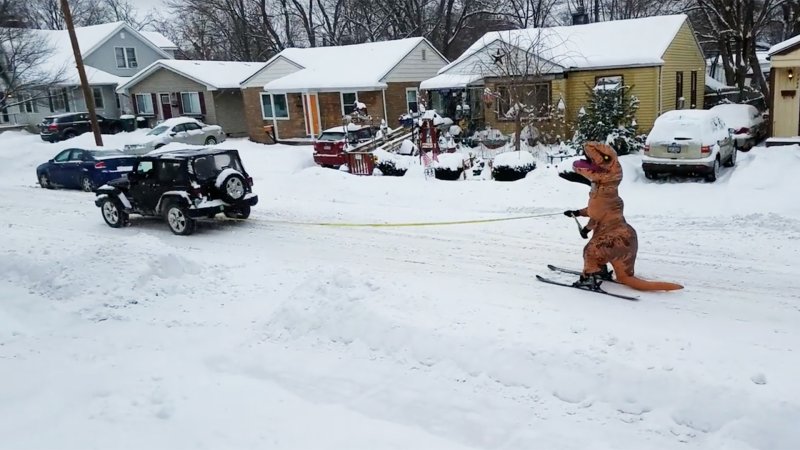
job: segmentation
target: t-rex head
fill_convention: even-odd
[[[573,164],[573,169],[579,174],[596,184],[613,184],[618,185],[622,179],[622,169],[619,163],[616,151],[609,145],[597,142],[587,142],[584,147],[585,159],[576,160]]]

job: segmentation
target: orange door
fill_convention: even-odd
[[[305,109],[306,115],[305,119],[307,132],[312,136],[316,136],[320,134],[319,116],[318,103],[316,94],[306,94],[306,107]]]

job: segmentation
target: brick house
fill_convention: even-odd
[[[448,62],[428,40],[422,37],[343,46],[285,49],[266,63],[264,67],[242,83],[242,88],[248,133],[251,139],[257,142],[268,142],[263,125],[273,125],[277,140],[316,137],[322,130],[342,124],[342,117],[352,112],[356,102],[364,103],[377,126],[383,118],[391,128],[397,126],[399,117],[411,110],[416,111],[418,107],[418,87],[420,82],[435,75]]]
[[[220,125],[229,136],[242,137],[248,134],[245,118],[243,99],[240,83],[264,67],[265,63],[249,62],[175,60],[159,60],[144,69],[118,88],[117,92],[131,97],[135,114],[147,118],[151,124],[174,117],[183,116],[194,117],[207,123]]]

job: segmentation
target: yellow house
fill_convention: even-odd
[[[769,51],[769,57],[771,65],[770,76],[771,107],[770,116],[771,123],[770,132],[772,138],[769,142],[777,143],[783,138],[795,138],[800,136],[800,93],[797,79],[800,75],[800,35],[773,46]],[[790,140],[798,143],[799,138]]]
[[[586,107],[591,89],[620,84],[628,86],[640,102],[636,119],[640,134],[649,132],[656,118],[664,112],[675,109],[703,108],[706,60],[686,15],[673,15],[555,27],[488,32],[457,59],[440,70],[436,77],[421,82],[420,89],[428,93],[429,107],[435,108],[444,116],[469,119],[478,129],[488,126],[499,129],[505,133],[513,132],[513,123],[505,113],[510,106],[510,93],[521,80],[531,94],[529,98],[540,113],[542,125],[551,120],[554,111],[562,111],[567,123],[574,123],[582,108]]]

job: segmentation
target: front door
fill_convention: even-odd
[[[161,107],[162,111],[162,119],[165,120],[172,118],[172,108],[171,101],[169,93],[159,93]]]
[[[311,136],[318,136],[320,133],[318,100],[316,94],[306,94],[305,96],[306,102],[304,107],[306,115],[305,120],[307,133]]]

